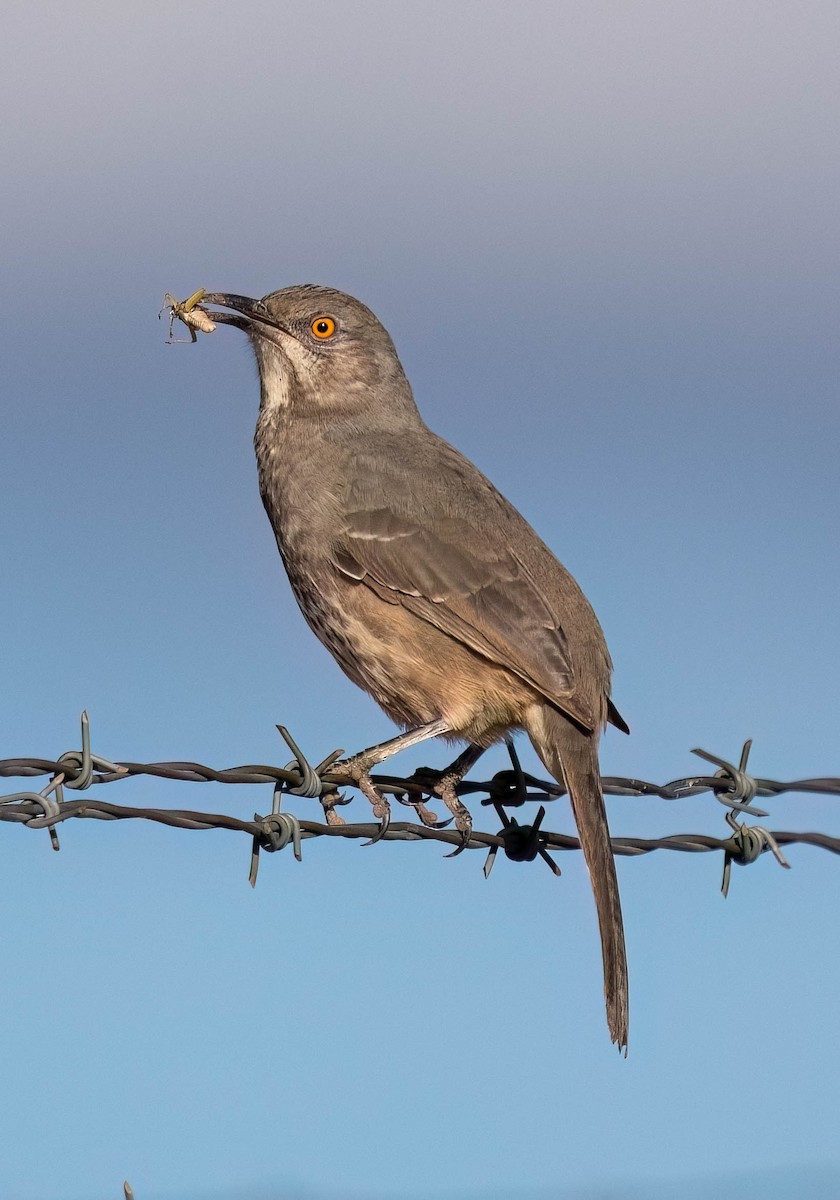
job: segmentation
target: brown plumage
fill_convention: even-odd
[[[523,518],[472,463],[431,431],[421,418],[389,335],[372,313],[357,300],[333,289],[298,285],[257,300],[217,292],[201,300],[237,311],[212,314],[214,321],[244,328],[253,346],[261,377],[261,405],[255,440],[261,493],[293,590],[306,620],[352,680],[371,694],[394,721],[409,728],[444,721],[444,735],[484,747],[513,730],[525,729],[547,769],[567,786],[595,896],[601,934],[608,1021],[613,1041],[626,1048],[628,1028],[627,970],[620,901],[598,768],[598,738],[607,720],[627,729],[609,699],[611,662],[597,617],[575,581]]]

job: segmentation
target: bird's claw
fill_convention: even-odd
[[[344,818],[334,810],[338,806],[344,806],[350,803],[350,798],[346,797],[337,791],[323,793],[320,798],[320,802],[324,812],[326,823],[331,826],[339,826],[347,824]]]
[[[370,846],[375,844],[384,837],[390,825],[390,807],[386,805],[384,815],[380,817],[380,822],[379,827],[375,835],[361,844],[364,846]],[[376,813],[373,815],[380,815]]]
[[[442,829],[447,827],[452,823],[452,818],[440,819],[428,808],[423,800],[410,799],[407,795],[397,792],[396,799],[405,806],[413,808],[418,818],[426,828],[435,829]]]
[[[349,776],[371,805],[373,814],[379,821],[379,828],[376,834],[362,845],[373,845],[384,837],[390,825],[391,811],[389,802],[376,788],[370,774],[369,761],[362,755],[355,758],[333,764],[333,771]]]
[[[449,773],[441,777],[435,786],[434,790],[452,814],[455,821],[455,827],[461,834],[461,841],[454,851],[444,857],[456,857],[466,849],[469,843],[472,831],[472,818],[470,812],[459,798],[457,794],[456,788],[461,776],[454,773]]]
[[[364,771],[360,774],[359,783],[359,788],[371,804],[373,814],[380,822],[378,832],[363,845],[372,845],[381,840],[389,828],[391,816],[390,804],[387,799],[378,792],[368,772]]]
[[[421,821],[427,828],[434,829],[446,829],[452,824],[453,818],[438,818],[426,808],[424,804],[418,804],[416,809]]]
[[[446,858],[455,857],[459,855],[468,847],[472,832],[472,822],[467,813],[469,820],[464,822],[456,818],[456,828],[461,832],[461,840],[458,846],[451,852],[443,856]]]

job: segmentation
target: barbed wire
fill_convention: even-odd
[[[81,749],[66,752],[55,759],[25,757],[0,759],[0,776],[24,778],[47,775],[50,781],[39,791],[21,791],[0,796],[0,820],[49,831],[54,850],[59,848],[56,826],[70,818],[106,820],[142,819],[182,829],[225,829],[249,834],[252,839],[250,882],[255,885],[260,851],[276,851],[291,843],[296,858],[300,861],[302,841],[315,837],[340,837],[371,842],[432,840],[461,849],[487,850],[484,871],[488,876],[499,850],[514,861],[531,861],[540,856],[557,875],[561,871],[547,851],[580,850],[578,838],[541,829],[546,804],[565,794],[565,788],[523,772],[511,742],[507,743],[513,766],[484,781],[464,780],[457,786],[458,795],[481,795],[481,805],[494,807],[502,828],[495,833],[472,829],[467,836],[430,814],[425,801],[436,799],[435,786],[444,773],[423,767],[407,778],[377,774],[370,777],[378,791],[415,810],[422,822],[345,822],[334,809],[350,802],[338,789],[359,787],[357,778],[343,770],[338,749],[313,768],[284,727],[277,727],[295,757],[285,768],[261,764],[217,769],[193,762],[114,762],[92,752],[88,716],[81,714]],[[771,797],[793,792],[840,795],[840,778],[815,778],[785,782],[753,776],[746,771],[751,742],[744,745],[738,766],[700,749],[692,752],[719,767],[714,775],[690,775],[661,785],[634,778],[605,776],[602,781],[605,794],[629,797],[655,796],[670,802],[708,792],[727,808],[726,819],[732,833],[726,838],[690,833],[655,838],[613,837],[611,843],[616,856],[637,856],[661,850],[695,853],[724,852],[723,893],[727,895],[731,864],[747,865],[769,850],[781,866],[789,867],[780,847],[795,844],[812,845],[840,855],[840,838],[813,832],[774,831],[737,821],[736,812],[764,818],[769,814],[752,803],[756,797]],[[126,806],[97,798],[65,799],[64,789],[81,790],[142,776],[178,781],[273,785],[271,813],[246,820],[225,814],[179,809]],[[285,795],[320,797],[326,817],[324,823],[301,818],[280,809]],[[532,823],[520,824],[505,811],[529,802],[540,803]]]

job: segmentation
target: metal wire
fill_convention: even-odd
[[[50,831],[54,849],[58,849],[56,826],[68,819],[126,820],[143,819],[181,829],[224,829],[250,834],[252,841],[250,880],[255,884],[260,850],[275,851],[291,843],[299,860],[302,841],[318,836],[389,841],[434,841],[455,847],[463,844],[462,832],[425,823],[428,814],[422,801],[432,797],[439,772],[422,769],[407,779],[383,774],[371,777],[378,791],[416,809],[424,823],[392,822],[385,829],[373,822],[343,823],[334,812],[334,804],[346,802],[336,789],[358,786],[336,761],[341,752],[335,751],[316,767],[311,767],[285,729],[280,730],[296,757],[285,769],[267,765],[248,765],[218,770],[195,762],[113,762],[91,752],[88,716],[82,713],[81,750],[65,752],[56,759],[18,757],[0,760],[0,776],[26,778],[50,776],[41,791],[21,791],[0,797],[0,820]],[[772,831],[736,820],[735,812],[766,817],[766,812],[751,805],[753,798],[796,792],[840,795],[839,778],[818,778],[786,782],[751,776],[745,771],[751,743],[746,742],[737,766],[699,749],[694,752],[720,767],[715,776],[688,776],[660,785],[637,779],[604,777],[604,793],[631,797],[654,796],[671,801],[710,791],[728,810],[726,818],[732,832],[728,838],[688,833],[656,838],[612,838],[612,850],[618,856],[635,856],[663,850],[691,853],[724,852],[724,895],[728,889],[730,863],[747,865],[769,850],[783,867],[788,866],[780,847],[795,844],[812,845],[840,855],[840,838],[813,832]],[[560,873],[547,851],[580,850],[578,838],[540,829],[545,811],[543,806],[532,824],[519,825],[504,810],[530,801],[549,802],[565,793],[559,785],[524,774],[513,756],[514,769],[501,771],[486,781],[462,781],[458,794],[482,795],[481,804],[493,806],[503,826],[497,834],[473,829],[464,848],[486,850],[485,875],[489,873],[499,849],[515,861],[530,861],[539,856]],[[251,821],[223,814],[189,810],[118,805],[93,797],[65,799],[64,788],[83,790],[138,776],[148,776],[178,781],[273,785],[272,811]],[[302,819],[280,810],[282,795],[320,795],[327,801],[328,823]]]

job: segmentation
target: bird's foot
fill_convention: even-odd
[[[379,820],[379,830],[365,845],[375,844],[384,836],[390,824],[391,812],[389,801],[376,789],[370,774],[370,769],[373,764],[365,751],[353,757],[335,764],[332,769],[337,773],[349,776],[371,805],[373,815]]]
[[[472,816],[457,794],[458,786],[484,752],[482,747],[470,744],[446,770],[438,774],[431,791],[441,799],[452,814],[456,828],[461,834],[461,841],[454,851],[445,857],[458,856],[468,846],[472,830]]]
[[[345,819],[338,813],[335,810],[337,806],[343,806],[350,803],[350,798],[346,797],[337,791],[321,794],[320,802],[323,809],[326,823],[331,826],[339,826],[347,824]]]
[[[428,808],[423,800],[410,799],[406,794],[397,794],[398,801],[404,805],[413,808],[418,818],[425,827],[433,829],[440,829],[448,827],[452,823],[452,818],[440,819]]]
[[[444,857],[454,857],[460,854],[468,845],[472,831],[472,818],[470,812],[457,795],[457,786],[463,777],[463,772],[456,770],[450,770],[441,777],[434,788],[435,794],[439,796],[454,817],[455,827],[461,834],[461,841],[454,851]]]
[[[414,746],[430,737],[446,734],[449,729],[447,722],[440,718],[424,725],[419,726],[376,746],[371,747],[345,760],[332,764],[332,771],[339,776],[349,777],[370,802],[374,813],[380,823],[379,831],[367,844],[373,844],[383,837],[390,825],[390,803],[376,788],[370,774],[371,769],[393,755]],[[416,809],[424,824],[434,826],[436,822],[432,814],[425,807]],[[459,763],[465,758],[462,754]]]

